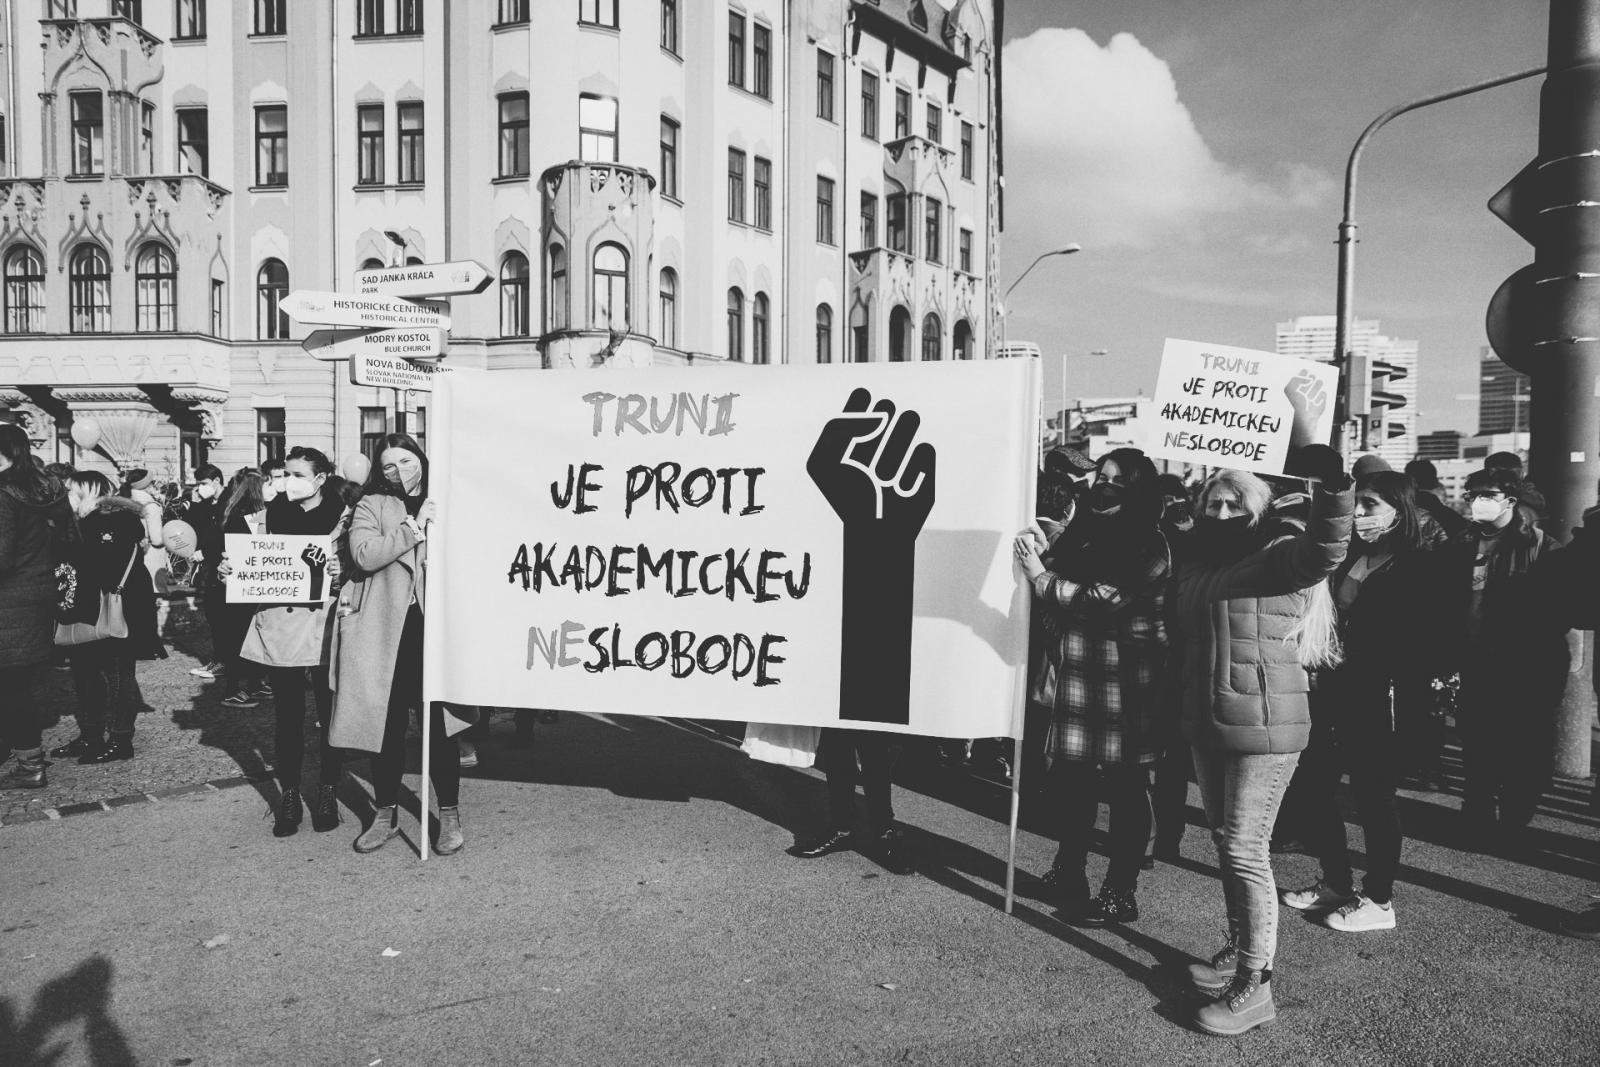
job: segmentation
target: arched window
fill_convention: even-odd
[[[938,361],[941,357],[941,331],[940,322],[937,316],[930,313],[926,315],[922,323],[921,346],[921,357],[923,361]]]
[[[889,325],[889,361],[900,362],[909,361],[909,346],[911,327],[910,312],[902,306],[897,306],[892,310]]]
[[[956,360],[971,360],[973,356],[973,332],[970,324],[966,319],[961,319],[955,324],[953,339],[953,355]]]
[[[824,302],[816,307],[816,363],[825,364],[832,362],[832,323],[833,317],[831,307]]]
[[[675,349],[678,347],[678,333],[676,308],[677,290],[677,275],[671,268],[664,268],[660,274],[659,305],[659,342],[663,347]]]
[[[100,333],[110,331],[110,265],[105,252],[96,244],[83,244],[73,251],[70,262],[70,328],[72,333]]]
[[[286,339],[289,335],[289,320],[287,314],[280,310],[281,301],[287,296],[289,285],[289,273],[285,265],[277,258],[269,258],[262,263],[257,276],[257,339]]]
[[[14,249],[5,257],[4,272],[4,309],[5,329],[7,333],[35,333],[44,331],[44,272],[40,255],[32,248],[24,245]]]
[[[628,327],[631,321],[628,293],[628,255],[621,245],[607,243],[596,247],[593,259],[593,304],[592,327],[599,329],[616,329]]]
[[[506,254],[501,261],[499,281],[501,297],[501,337],[524,337],[530,334],[529,267],[527,259],[522,253],[513,251]]]
[[[175,262],[170,251],[160,243],[149,243],[141,250],[136,262],[136,329],[141,332],[169,332],[175,330],[175,305],[176,273]]]
[[[386,265],[383,261],[376,257],[369,257],[360,264],[359,271],[364,272],[368,271],[385,269]]]
[[[757,293],[753,300],[752,323],[752,363],[765,365],[771,362],[770,353],[770,301],[765,293]]]
[[[851,362],[866,363],[870,361],[870,329],[867,309],[861,305],[855,305],[849,313],[849,332],[850,350],[848,358]]]
[[[569,323],[568,308],[567,262],[565,247],[559,244],[552,244],[548,250],[550,295],[548,311],[549,329],[553,331],[567,328]]]
[[[733,287],[728,290],[727,301],[727,354],[729,361],[742,361],[744,357],[743,330],[743,319],[744,299],[742,291],[737,287]]]

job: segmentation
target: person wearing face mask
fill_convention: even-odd
[[[285,462],[279,459],[270,459],[260,464],[261,492],[264,505],[270,505],[283,491],[287,478]]]
[[[325,643],[329,614],[323,603],[260,607],[254,614],[242,644],[241,657],[265,667],[275,703],[274,764],[281,792],[272,833],[279,838],[295,834],[303,817],[302,778],[308,671],[320,729],[319,790],[311,805],[314,831],[326,832],[340,825],[336,788],[342,773],[342,754],[329,741],[327,726],[331,701]],[[330,535],[336,530],[343,510],[342,502],[324,488],[334,465],[319,449],[297,446],[288,452],[283,492],[267,506],[264,533],[286,535]],[[336,584],[341,574],[337,554],[326,561],[327,579]],[[226,579],[233,571],[225,557],[220,569]]]
[[[1333,608],[1325,580],[1344,560],[1350,536],[1352,497],[1339,455],[1327,446],[1313,445],[1291,452],[1289,473],[1314,481],[1306,527],[1281,532],[1262,528],[1271,489],[1254,474],[1225,470],[1213,475],[1201,490],[1195,528],[1180,546],[1168,621],[1184,735],[1193,747],[1196,778],[1219,858],[1228,934],[1224,947],[1207,962],[1191,965],[1189,978],[1196,988],[1219,998],[1199,1009],[1194,1023],[1206,1032],[1219,1035],[1239,1034],[1277,1018],[1271,983],[1277,945],[1278,904],[1268,849],[1274,818],[1310,732],[1307,668],[1322,668],[1338,660]]]
[[[437,503],[430,497],[426,456],[415,439],[403,433],[384,437],[362,496],[351,514],[345,546],[355,571],[340,595],[333,636],[334,694],[332,737],[341,747],[371,752],[375,815],[353,844],[356,852],[374,852],[398,834],[398,795],[405,762],[405,737],[411,711],[422,708],[421,678],[428,532],[437,515]],[[456,736],[471,723],[436,702],[423,716],[431,733],[429,775],[439,803],[439,829],[433,848],[440,856],[456,853],[465,845],[459,812],[460,752]]]
[[[1402,830],[1396,794],[1403,766],[1394,710],[1394,692],[1433,674],[1440,625],[1435,556],[1424,550],[1421,518],[1409,476],[1384,469],[1364,476],[1356,485],[1352,549],[1331,579],[1344,658],[1338,666],[1319,672],[1312,694],[1312,735],[1294,779],[1303,809],[1301,828],[1321,864],[1321,879],[1309,887],[1283,892],[1282,901],[1293,909],[1318,913],[1327,927],[1347,933],[1391,929],[1396,925],[1393,892],[1402,850]],[[1344,821],[1335,799],[1336,783],[1348,771],[1364,835],[1367,870],[1360,894],[1355,891]]]
[[[222,583],[217,571],[224,545],[221,521],[225,490],[221,470],[212,464],[203,464],[196,468],[194,482],[181,515],[194,530],[197,537],[192,580],[199,593],[212,640],[212,652],[206,663],[189,670],[191,674],[206,680],[218,678],[224,671],[222,648],[227,644],[219,629],[225,608]]]
[[[120,590],[128,637],[108,638],[72,646],[71,666],[76,695],[78,736],[50,751],[52,759],[77,758],[80,764],[99,764],[132,759],[134,752],[132,742],[140,704],[135,682],[135,660],[156,641],[156,607],[152,579],[143,564],[145,529],[140,502],[114,494],[110,481],[100,472],[88,471],[75,473],[69,481],[69,500],[78,519],[83,544],[78,562],[80,603],[85,609],[98,609],[100,593]]]
[[[1174,863],[1179,857],[1182,838],[1187,824],[1185,810],[1193,766],[1192,751],[1178,729],[1178,717],[1175,712],[1160,718],[1168,727],[1153,769],[1149,792],[1152,832],[1150,850],[1142,865],[1144,869],[1153,869],[1156,859]],[[1170,546],[1176,546],[1194,528],[1194,510],[1190,489],[1177,474],[1165,473],[1157,479],[1163,500],[1161,529]]]
[[[215,654],[222,665],[222,674],[232,692],[221,701],[222,706],[235,709],[256,708],[263,697],[271,696],[271,689],[258,665],[239,655],[256,609],[254,605],[227,603],[225,582],[219,575],[215,580],[215,588],[207,590],[208,618],[214,619],[212,627]],[[247,468],[236,473],[225,495],[220,520],[222,534],[259,534],[265,526],[265,480],[254,470]]]
[[[1135,892],[1151,824],[1146,771],[1161,749],[1162,732],[1156,723],[1163,703],[1160,685],[1166,666],[1165,598],[1171,567],[1170,550],[1160,529],[1161,501],[1154,464],[1140,451],[1126,448],[1110,451],[1101,460],[1079,513],[1040,559],[1044,539],[1036,526],[1020,533],[1015,546],[1020,569],[1032,588],[1047,640],[1046,653],[1030,684],[1030,701],[1050,708],[1048,795],[1060,828],[1060,847],[1046,882],[1069,921],[1091,926],[1138,920]],[[1102,791],[1108,795],[1112,838],[1110,864],[1098,896],[1090,900],[1085,862]]]
[[[1469,474],[1463,491],[1470,507],[1471,526],[1439,551],[1446,586],[1449,651],[1461,676],[1457,726],[1461,738],[1464,779],[1463,813],[1471,839],[1513,846],[1530,821],[1549,778],[1555,710],[1561,697],[1570,660],[1564,629],[1540,604],[1527,578],[1533,567],[1561,546],[1529,521],[1518,506],[1523,487],[1515,473],[1496,467]]]

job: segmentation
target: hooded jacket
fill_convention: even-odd
[[[0,669],[37,665],[52,655],[57,592],[54,574],[58,542],[66,540],[73,521],[64,488],[53,478],[47,479],[43,494],[30,495],[0,478]]]
[[[124,497],[108,495],[100,498],[91,512],[78,521],[83,543],[77,555],[79,570],[79,606],[84,615],[83,621],[91,622],[98,610],[98,594],[121,589],[124,616],[128,626],[128,653],[143,658],[153,655],[157,640],[156,606],[152,579],[144,563],[145,529],[142,504]]]

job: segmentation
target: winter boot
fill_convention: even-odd
[[[439,829],[434,848],[437,855],[451,855],[461,850],[465,842],[462,830],[458,806],[440,806],[439,811]]]
[[[284,790],[278,807],[272,832],[275,837],[287,837],[295,834],[303,817],[302,798],[298,787],[291,787]]]
[[[1238,962],[1238,951],[1231,935],[1224,947],[1213,955],[1208,963],[1189,964],[1188,971],[1189,982],[1199,991],[1214,997],[1222,994],[1234,979]]]
[[[326,832],[337,828],[341,823],[335,786],[325,783],[319,787],[317,798],[312,808],[312,825],[315,832]]]
[[[353,847],[358,853],[370,853],[382,847],[392,838],[399,834],[398,821],[398,809],[396,805],[388,805],[377,808],[371,825],[355,840]]]
[[[1195,1017],[1195,1021],[1199,1028],[1208,1033],[1220,1036],[1235,1036],[1275,1021],[1276,1013],[1270,985],[1270,971],[1258,971],[1241,968],[1236,971],[1232,981],[1220,997],[1200,1008]]]
[[[14,750],[16,761],[11,770],[0,776],[0,790],[23,788],[42,788],[48,784],[46,772],[47,763],[42,747],[29,750]]]
[[[1105,883],[1096,897],[1077,918],[1077,925],[1096,927],[1136,921],[1139,917],[1134,889],[1115,888]]]

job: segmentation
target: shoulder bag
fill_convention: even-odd
[[[123,607],[122,591],[136,563],[142,546],[136,545],[121,579],[114,590],[101,592],[98,617],[94,623],[57,623],[54,643],[59,646],[75,646],[101,640],[127,638],[129,633]]]

